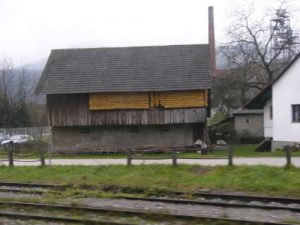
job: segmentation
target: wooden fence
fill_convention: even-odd
[[[24,163],[28,162],[40,162],[41,167],[46,165],[45,160],[45,154],[48,150],[48,143],[41,141],[33,141],[25,143],[19,143],[21,144],[13,143],[12,141],[9,143],[2,147],[1,156],[0,162],[7,162],[10,167],[14,166],[14,162],[20,162]]]
[[[132,164],[132,160],[149,160],[166,159],[170,159],[172,160],[172,164],[173,166],[177,166],[178,164],[177,160],[180,159],[198,159],[196,158],[189,158],[183,157],[185,158],[178,157],[178,153],[199,152],[201,152],[201,154],[206,155],[214,151],[227,151],[227,157],[223,158],[219,157],[212,157],[214,158],[206,157],[201,159],[228,159],[228,166],[232,166],[233,164],[233,149],[232,147],[228,145],[224,145],[221,149],[212,148],[202,149],[199,147],[195,147],[187,149],[184,147],[168,147],[159,150],[165,153],[167,157],[161,158],[153,158],[141,157],[141,155],[145,155],[150,154],[152,153],[147,150],[135,149],[128,149],[127,152],[127,166],[131,166]]]

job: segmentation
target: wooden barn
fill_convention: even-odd
[[[36,90],[37,94],[46,94],[47,100],[48,123],[52,128],[54,150],[72,151],[109,149],[113,150],[147,146],[191,146],[196,139],[203,139],[207,116],[210,114],[210,99],[211,71],[209,65],[209,45],[186,45],[108,48],[74,49],[68,49],[52,50]]]

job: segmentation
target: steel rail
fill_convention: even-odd
[[[8,192],[17,193],[32,194],[42,195],[42,194],[46,193],[46,191],[31,189],[32,190],[28,189],[18,189],[2,188],[0,185],[0,192]]]
[[[298,198],[284,197],[274,197],[262,196],[246,195],[232,194],[228,194],[213,192],[188,192],[170,191],[170,194],[180,195],[184,195],[187,194],[191,196],[198,197],[202,197],[206,199],[218,198],[226,200],[236,200],[250,202],[250,201],[269,202],[275,202],[285,204],[292,204],[292,203],[300,205],[300,199]],[[30,188],[36,187],[37,188],[43,188],[64,189],[72,186],[68,185],[59,185],[51,184],[31,183],[27,183],[7,182],[0,182],[0,187],[3,186],[27,187]]]
[[[241,224],[264,225],[291,225],[288,223],[275,222],[259,221],[252,221],[240,219],[234,219],[213,217],[199,216],[184,215],[167,213],[165,212],[160,212],[140,210],[124,209],[116,209],[109,207],[97,207],[75,206],[52,204],[37,203],[17,202],[8,202],[0,201],[0,205],[8,205],[16,207],[37,207],[40,209],[44,208],[47,209],[66,210],[70,210],[87,211],[97,213],[108,213],[116,215],[119,214],[123,215],[127,215],[146,216],[146,218],[150,218],[149,216],[164,218],[168,217],[169,218],[189,220],[200,220],[221,221],[232,222]],[[0,211],[0,216],[12,217],[15,218],[38,219],[62,221],[71,222],[76,222],[90,224],[106,224],[117,225],[117,224],[124,225],[128,225],[125,223],[114,223],[92,220],[79,219],[60,217],[44,216],[32,214],[6,212]]]
[[[264,205],[250,204],[234,203],[218,202],[204,201],[186,200],[180,199],[160,198],[152,198],[132,197],[125,197],[122,199],[131,200],[135,200],[146,201],[157,202],[168,203],[181,204],[202,205],[224,207],[229,208],[227,207],[236,208],[251,208],[269,210],[287,210],[295,212],[300,212],[300,208],[293,207],[277,206]]]
[[[292,204],[290,203],[300,204],[300,198],[282,197],[274,197],[262,196],[246,195],[232,194],[228,194],[213,192],[188,192],[170,191],[169,194],[182,195],[187,194],[191,196],[197,197],[201,197],[209,199],[214,198],[218,198],[226,200],[234,200],[245,201],[249,202],[250,201],[271,202],[276,202],[286,204]],[[0,187],[3,186],[27,187],[29,188],[34,187],[39,188],[43,188],[64,189],[72,186],[70,185],[59,185],[51,184],[31,183],[27,183],[7,182],[0,182]]]
[[[0,182],[0,187],[3,186],[19,187],[23,187],[34,188],[32,187],[39,188],[48,188],[59,189],[63,189],[69,187],[66,185],[62,185],[48,184],[32,183],[24,183],[8,182]]]
[[[52,221],[56,222],[73,223],[87,224],[96,225],[133,225],[131,224],[125,223],[121,223],[105,221],[94,220],[86,219],[73,218],[65,217],[57,217],[40,215],[30,214],[20,213],[16,213],[6,212],[0,211],[0,216],[9,218],[26,220],[33,220]]]
[[[195,196],[207,198],[219,198],[229,200],[231,200],[250,201],[271,202],[276,202],[286,204],[292,204],[290,203],[300,204],[300,199],[296,198],[284,197],[276,197],[258,196],[246,195],[230,194],[226,194],[202,192],[198,192],[196,193],[192,193],[193,196]]]

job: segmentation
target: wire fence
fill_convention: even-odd
[[[51,135],[51,127],[47,127],[49,126],[45,127],[29,127],[11,128],[0,128],[0,134],[2,134],[6,136],[21,135],[29,135],[33,137],[35,139],[39,139]]]

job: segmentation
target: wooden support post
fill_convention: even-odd
[[[13,141],[10,141],[8,144],[8,154],[9,162],[9,166],[12,167],[14,166],[13,157],[14,145]]]
[[[45,159],[44,150],[46,149],[47,145],[46,143],[45,145],[41,145],[40,150],[40,156],[41,166],[45,166]]]
[[[51,166],[51,158],[52,154],[51,156],[52,152],[52,146],[50,142],[47,146],[48,153],[49,163],[48,165]]]
[[[132,164],[132,150],[130,149],[128,150],[127,151],[127,166],[131,166]]]
[[[233,166],[233,148],[230,146],[229,145],[228,152],[228,166]]]
[[[176,148],[173,148],[172,151],[172,164],[173,166],[177,166],[177,159]]]
[[[291,166],[292,165],[291,158],[291,146],[287,146],[285,147],[286,157],[286,161],[287,159],[286,166],[287,168]]]

